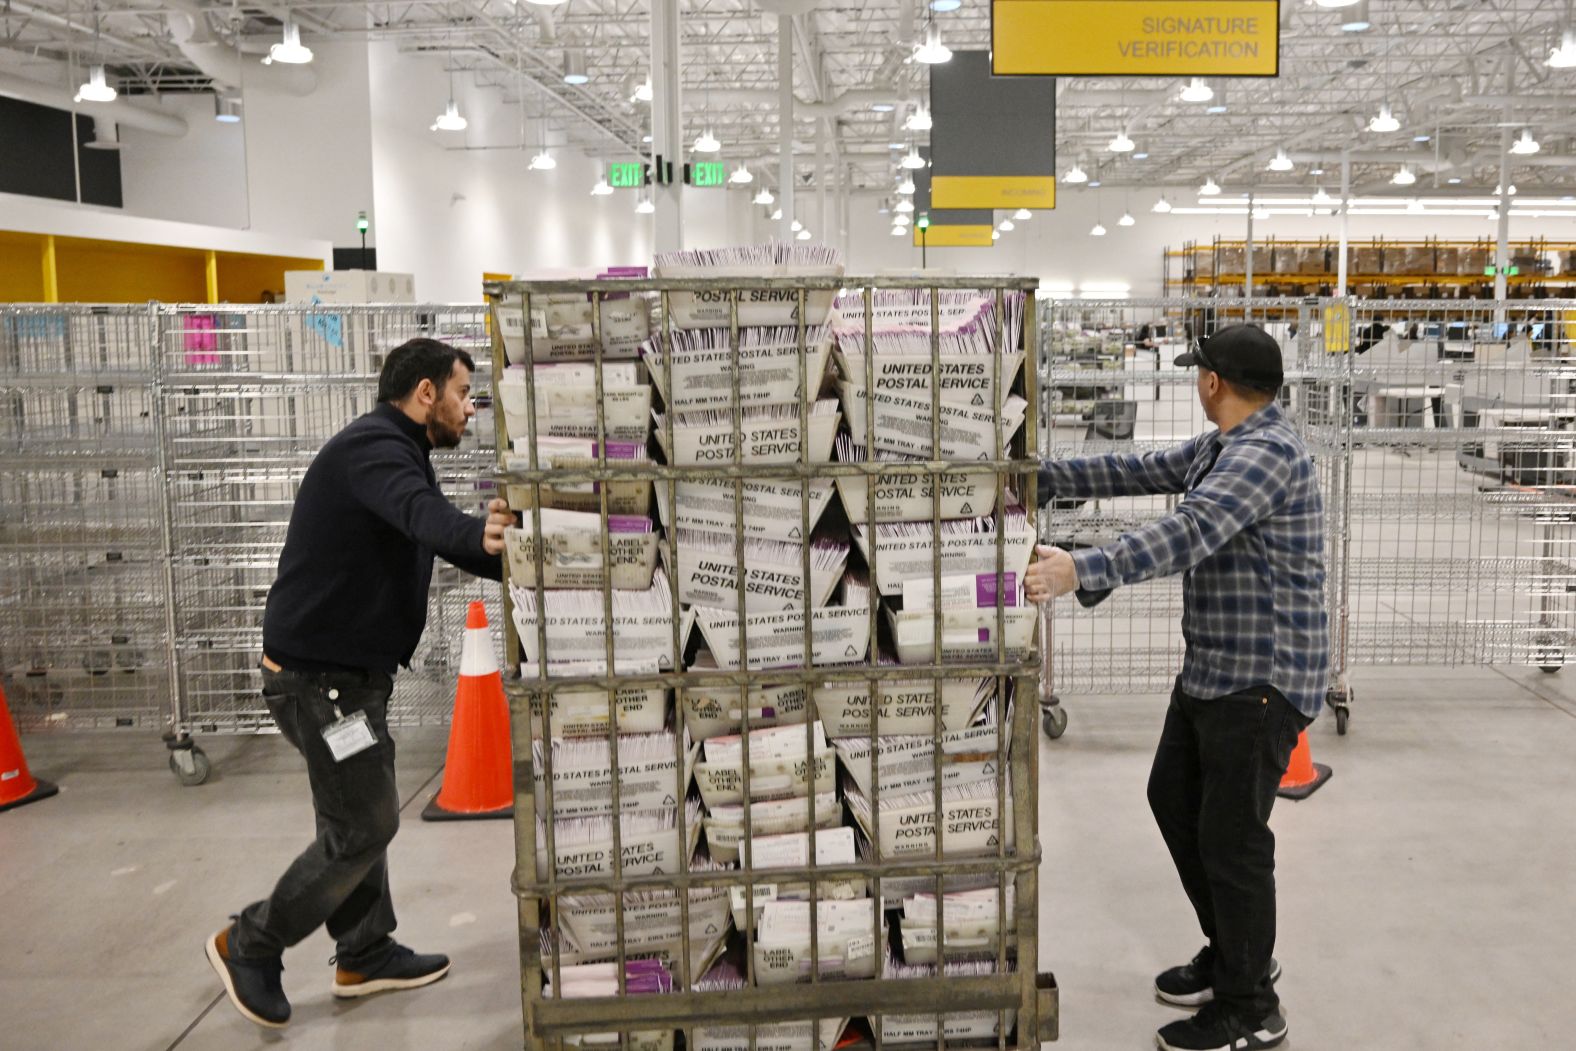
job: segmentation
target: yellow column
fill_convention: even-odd
[[[217,256],[215,250],[207,250],[205,258],[206,295],[206,303],[215,304],[219,302],[218,289],[218,269]]]
[[[41,258],[44,296],[44,302],[57,304],[60,300],[56,256],[56,243],[53,235],[44,235]]]

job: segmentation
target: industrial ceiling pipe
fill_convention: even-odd
[[[130,104],[123,96],[110,103],[76,103],[73,90],[43,83],[0,71],[0,94],[36,104],[62,110],[79,112],[96,119],[112,119],[118,124],[172,137],[186,135],[188,124],[182,117]]]

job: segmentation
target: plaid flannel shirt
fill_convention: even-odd
[[[1120,454],[1046,462],[1044,474],[1054,496],[1087,499],[1146,494],[1185,494],[1174,511],[1105,545],[1072,552],[1080,588],[1100,590],[1184,572],[1183,633],[1187,649],[1180,684],[1185,693],[1202,698],[1217,697],[1262,684],[1274,686],[1310,719],[1320,712],[1328,684],[1329,640],[1324,597],[1324,533],[1322,501],[1310,453],[1273,403],[1253,414],[1226,435],[1210,430],[1172,449],[1141,455]]]

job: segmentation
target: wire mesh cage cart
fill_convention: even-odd
[[[1225,326],[1247,322],[1261,324],[1281,344],[1286,382],[1279,401],[1312,452],[1326,495],[1336,485],[1343,448],[1328,427],[1326,377],[1310,354],[1317,304],[1303,299],[1042,299],[1040,455],[1050,459],[1156,451],[1174,446],[1209,428],[1197,398],[1195,370],[1174,367],[1173,358]],[[1072,602],[1056,604],[1054,640],[1058,690],[1071,694],[1166,692],[1182,664],[1181,595],[1177,581],[1161,579],[1126,587],[1108,601],[1085,609]],[[1069,548],[1106,544],[1121,534],[1173,511],[1176,496],[1138,496],[1099,500],[1051,500],[1038,525],[1041,541]],[[1067,724],[1067,713],[1058,701],[1047,710],[1046,732],[1055,738]],[[1327,498],[1328,544],[1338,535],[1338,523]]]
[[[655,278],[489,284],[500,405],[498,478],[522,518],[506,549],[507,675],[515,766],[516,871],[526,1046],[539,1049],[595,1046],[718,1051],[827,1051],[840,1045],[1033,1047],[1056,1036],[1057,988],[1039,969],[1035,614],[1020,597],[1034,536],[1035,367],[1033,281],[992,279],[901,280],[844,278],[834,260],[785,252],[772,278],[719,268],[703,253],[659,257]]]

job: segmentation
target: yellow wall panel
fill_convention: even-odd
[[[45,297],[43,270],[43,236],[0,232],[0,302],[43,302]]]
[[[68,302],[135,303],[156,300],[171,303],[201,303],[206,301],[205,252],[199,249],[185,249],[57,237],[57,263],[61,301]]]
[[[224,303],[262,303],[264,291],[272,292],[282,301],[284,291],[284,272],[288,270],[324,270],[324,260],[316,259],[250,255],[221,252],[217,254],[218,284],[218,301]]]

